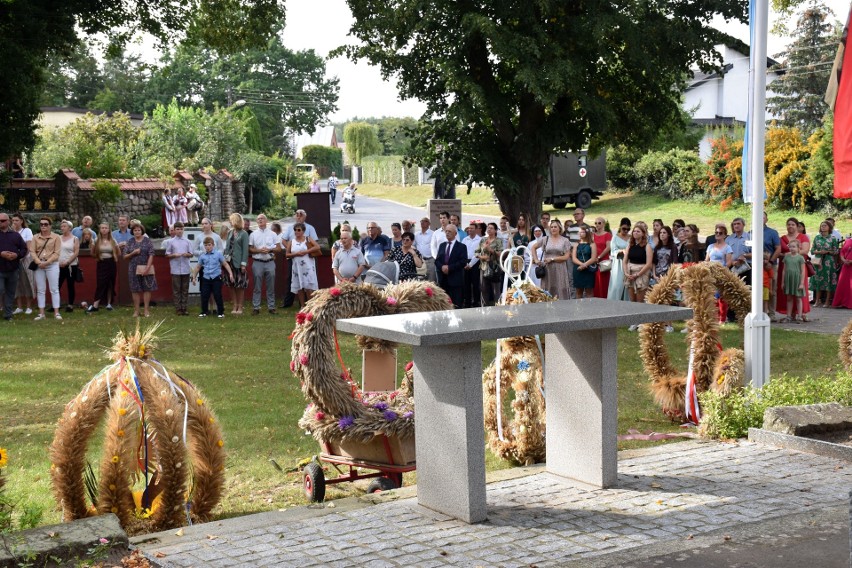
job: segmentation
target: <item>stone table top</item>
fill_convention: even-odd
[[[429,312],[420,312],[337,320],[337,330],[415,346],[433,346],[474,342],[484,340],[529,335],[615,328],[636,324],[690,319],[693,314],[692,309],[686,308],[600,299],[585,299]]]

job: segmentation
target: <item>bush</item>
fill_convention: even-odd
[[[636,185],[637,180],[635,172],[635,164],[642,156],[642,152],[623,145],[618,145],[607,150],[607,179],[610,189],[617,191],[631,191]]]
[[[742,164],[743,140],[737,140],[725,134],[711,141],[711,155],[707,162],[705,174],[699,181],[699,186],[705,195],[723,203],[729,203],[742,197]]]
[[[363,175],[363,183],[367,183],[387,185],[408,185],[417,185],[418,179],[418,172],[416,167],[408,167],[404,166],[402,156],[370,156],[362,159]],[[403,180],[403,169],[405,172]]]
[[[343,170],[343,155],[341,149],[327,146],[315,145],[307,145],[302,150],[302,161],[305,163],[311,163],[316,166],[320,177],[328,177],[333,170],[338,174],[342,174]]]
[[[271,199],[264,212],[270,220],[280,219],[293,216],[297,208],[296,199],[294,193],[303,191],[303,188],[279,183],[270,183]]]
[[[810,152],[798,128],[769,128],[766,135],[765,161],[767,197],[778,208],[795,208],[804,211],[812,202],[813,189],[811,181],[806,175],[810,156]]]
[[[836,377],[806,378],[784,376],[772,380],[759,390],[751,387],[745,387],[724,397],[711,391],[706,391],[699,396],[702,412],[701,429],[703,434],[712,438],[737,438],[746,436],[749,428],[762,426],[764,411],[771,407],[837,402],[844,405],[852,405],[852,374],[844,373]]]
[[[339,241],[342,225],[339,221],[338,224],[333,228],[332,232],[333,242]],[[358,243],[360,239],[360,234],[358,230],[357,226],[353,225],[350,223],[352,231],[352,237],[354,242]],[[346,219],[344,222],[348,222]]]
[[[706,173],[706,167],[695,152],[676,148],[662,152],[650,152],[638,160],[635,165],[636,187],[641,192],[657,193],[673,198],[684,198],[689,197],[699,192],[699,179]]]

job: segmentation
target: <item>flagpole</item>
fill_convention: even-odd
[[[751,0],[750,13],[750,69],[749,106],[747,124],[748,163],[747,178],[743,180],[745,201],[752,201],[751,241],[752,259],[751,311],[745,321],[745,371],[753,387],[760,388],[768,381],[770,365],[770,320],[763,310],[763,226],[765,186],[764,176],[765,119],[768,13],[768,0]]]

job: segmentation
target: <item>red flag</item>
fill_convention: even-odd
[[[834,63],[825,100],[834,111],[834,134],[833,147],[835,176],[834,187],[834,198],[852,198],[852,49],[846,49],[849,30],[849,23],[852,18],[852,6],[850,11]]]

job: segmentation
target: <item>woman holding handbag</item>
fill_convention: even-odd
[[[814,289],[815,299],[815,307],[831,307],[833,295],[837,286],[836,257],[840,249],[840,243],[836,237],[832,235],[832,227],[828,221],[823,221],[819,227],[819,233],[814,239],[812,253],[815,257],[813,263],[816,273],[812,279],[811,283]]]
[[[559,300],[567,300],[571,299],[569,278],[567,264],[572,255],[571,250],[571,244],[568,238],[562,236],[561,224],[556,220],[552,220],[550,224],[550,233],[543,242],[537,241],[531,253],[535,266],[544,266],[546,273],[540,276],[542,283],[541,287]],[[537,256],[536,251],[542,247],[544,251],[544,259],[536,261]]]
[[[151,292],[157,290],[157,285],[153,268],[154,250],[152,242],[145,234],[145,229],[141,223],[133,223],[131,227],[132,238],[125,245],[123,258],[128,261],[128,279],[134,303],[134,317],[139,317],[140,300],[144,301],[144,317],[150,317],[149,308]]]
[[[608,291],[612,267],[612,262],[610,254],[613,234],[608,230],[606,220],[602,217],[597,217],[594,222],[594,228],[593,239],[598,252],[598,269],[595,274],[594,298],[607,298]]]
[[[598,260],[597,248],[590,229],[587,225],[581,223],[578,234],[579,240],[576,246],[572,250],[573,278],[574,285],[577,295],[577,299],[588,298],[592,298],[594,289],[597,269],[597,258]]]
[[[486,227],[486,235],[481,240],[475,252],[475,254],[479,260],[480,274],[480,292],[481,298],[480,305],[484,307],[494,305],[500,296],[502,286],[502,282],[495,282],[485,277],[489,264],[499,263],[500,255],[503,249],[502,240],[498,235],[498,227],[496,223],[490,222]]]
[[[120,255],[119,247],[113,237],[108,223],[102,222],[99,226],[98,238],[93,253],[96,263],[96,287],[94,301],[87,309],[87,313],[97,312],[101,303],[105,304],[108,310],[112,310],[113,293],[115,285],[117,270],[117,261]]]
[[[39,222],[39,231],[29,243],[29,249],[32,260],[28,268],[34,272],[39,315],[34,320],[39,321],[45,319],[46,291],[48,285],[50,287],[52,304],[55,319],[61,320],[60,310],[60,299],[58,283],[59,277],[59,263],[61,244],[60,237],[51,231],[51,222],[49,218],[43,216]]]
[[[63,220],[60,224],[60,229],[61,233],[60,238],[61,244],[59,261],[59,272],[58,289],[62,288],[63,284],[67,283],[67,299],[65,311],[72,312],[76,296],[76,283],[78,275],[78,259],[80,248],[80,240],[70,232],[73,228],[71,221]]]
[[[295,294],[300,303],[300,307],[303,308],[312,295],[318,288],[316,265],[313,255],[320,250],[319,245],[310,237],[305,234],[306,228],[305,223],[297,222],[292,226],[293,238],[287,242],[286,257],[292,259],[291,292]]]

